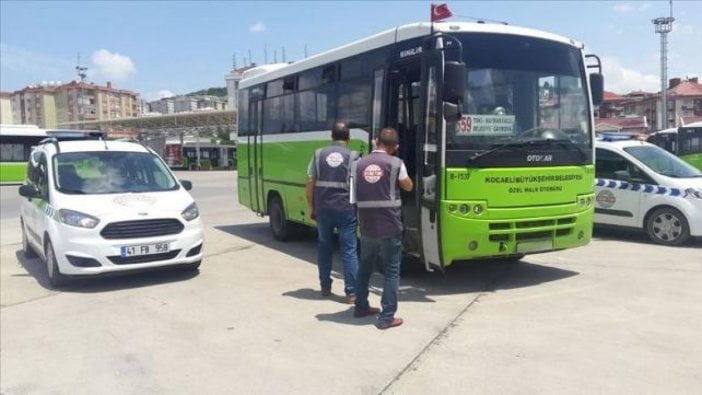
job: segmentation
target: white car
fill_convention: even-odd
[[[674,155],[654,145],[639,140],[605,135],[596,139],[596,191],[595,224],[643,229],[654,242],[667,245],[681,245],[691,237],[702,237],[702,172],[691,166]]]
[[[59,286],[70,276],[82,276],[177,265],[198,269],[202,258],[203,229],[197,206],[187,190],[191,189],[191,182],[177,180],[159,156],[149,149],[135,142],[93,140],[63,141],[47,139],[32,151],[28,165],[26,184],[20,187],[19,192],[24,198],[20,207],[23,250],[28,257],[37,253],[45,260],[51,286]]]

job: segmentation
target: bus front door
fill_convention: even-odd
[[[251,204],[254,211],[258,213],[265,213],[265,201],[263,181],[263,155],[262,136],[261,119],[262,101],[251,101],[249,108],[249,120],[250,124],[249,145],[251,151],[248,156],[249,164],[251,171],[249,179],[249,189],[251,196]]]
[[[420,223],[422,246],[422,259],[427,271],[431,271],[435,268],[443,269],[443,263],[441,257],[440,218],[440,210],[442,158],[443,148],[442,150],[443,119],[441,109],[443,104],[439,95],[439,90],[441,78],[441,67],[443,63],[443,54],[431,51],[423,56],[422,65],[422,93],[421,107],[422,115],[422,125],[419,146],[419,174],[416,184],[416,188],[420,196],[419,201]]]

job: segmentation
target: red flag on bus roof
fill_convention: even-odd
[[[451,17],[453,14],[449,9],[446,3],[440,4],[435,4],[431,3],[431,22],[439,21]]]

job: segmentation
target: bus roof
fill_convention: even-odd
[[[41,137],[47,136],[46,131],[42,129],[35,125],[18,125],[2,124],[0,127],[0,135],[5,136],[15,136],[30,137],[34,136]]]
[[[429,35],[433,26],[428,21],[399,26],[382,32],[318,54],[293,63],[285,64],[266,65],[255,67],[244,72],[240,84],[240,88],[244,88],[326,64],[358,54],[410,39]],[[503,24],[468,22],[442,22],[434,23],[433,30],[449,33],[481,33],[510,34],[531,37],[560,42],[572,46],[582,47],[581,43],[558,35],[537,30]]]
[[[669,128],[667,129],[666,129],[654,132],[649,135],[654,135],[673,134],[678,133],[678,128]]]
[[[689,124],[687,124],[681,127],[689,128],[693,128],[702,127],[702,121],[696,121],[698,122],[693,122]]]

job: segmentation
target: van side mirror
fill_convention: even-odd
[[[590,79],[590,86],[592,94],[592,101],[594,105],[598,105],[602,103],[603,99],[604,91],[604,84],[603,75],[598,73],[593,73],[589,75]]]
[[[179,180],[181,184],[184,188],[186,191],[190,191],[192,188],[192,182],[187,180]]]
[[[464,102],[464,98],[466,75],[466,67],[464,62],[449,61],[445,63],[444,73],[443,94],[443,101],[458,105]]]
[[[19,195],[26,198],[30,199],[33,198],[39,198],[41,195],[38,189],[33,185],[26,184],[28,185],[24,185],[20,186],[19,191]]]

